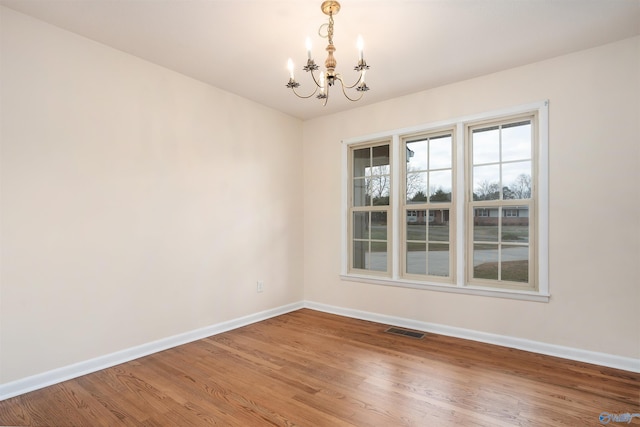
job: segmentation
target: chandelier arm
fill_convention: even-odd
[[[311,75],[316,86],[316,90],[321,87],[321,86],[318,80],[317,80],[315,75],[313,71],[314,71],[313,69],[309,71]]]
[[[298,97],[304,99],[310,98],[315,95],[318,89],[317,85],[315,89],[310,95],[307,96],[301,95],[294,89],[296,88],[291,88],[294,94]]]
[[[360,92],[360,96],[356,98],[352,98],[347,94],[346,89],[349,89],[354,87],[355,85],[350,87],[346,87],[343,83],[341,76],[337,76],[337,81],[339,79],[342,90],[344,96],[349,100],[354,102],[360,100],[363,96],[364,92]]]
[[[336,76],[340,81],[342,86],[347,89],[351,89],[355,87],[361,83],[362,79],[362,73],[360,73],[360,75],[357,81],[352,85],[351,86],[345,85],[341,74],[340,74]]]

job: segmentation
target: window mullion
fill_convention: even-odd
[[[463,123],[458,123],[456,127],[456,137],[454,141],[456,150],[455,163],[455,179],[454,183],[455,193],[455,234],[455,250],[454,254],[456,261],[455,284],[459,287],[465,287],[465,263],[466,253],[465,238],[467,231],[465,220],[465,199],[467,196],[465,189],[470,184],[466,184],[466,179],[470,180],[465,173],[466,169],[465,160],[468,156],[465,155],[465,136]]]
[[[405,156],[401,156],[401,149],[400,138],[398,134],[392,136],[391,147],[391,213],[391,228],[389,231],[391,234],[391,247],[390,251],[391,261],[391,275],[394,280],[399,279],[401,269],[400,264],[401,258],[400,253],[404,245],[403,229],[401,221],[403,217],[401,213],[402,209],[401,194],[402,196],[401,175],[403,175],[400,163]]]
[[[498,256],[497,279],[499,283],[502,279],[502,271],[503,253],[502,230],[504,218],[503,219],[504,213],[504,209],[501,204],[498,208],[498,225],[497,246]],[[502,185],[502,176],[501,179],[501,187]]]

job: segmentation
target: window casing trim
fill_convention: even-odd
[[[549,245],[548,232],[549,228],[548,217],[549,208],[548,195],[549,190],[548,169],[548,112],[549,102],[546,100],[529,104],[437,122],[387,131],[343,140],[342,145],[342,216],[341,267],[340,276],[343,280],[457,293],[535,301],[549,301],[549,264],[548,255]],[[488,287],[466,283],[466,260],[467,254],[465,241],[468,231],[467,219],[465,213],[465,191],[456,191],[452,202],[456,224],[454,260],[455,270],[455,282],[451,284],[428,281],[417,281],[402,277],[399,254],[397,248],[401,246],[400,233],[395,231],[402,230],[401,215],[394,214],[402,211],[400,198],[401,184],[399,179],[392,179],[391,213],[390,242],[393,249],[391,256],[391,273],[386,277],[375,277],[348,271],[349,238],[347,234],[348,228],[349,197],[348,190],[350,177],[348,163],[350,149],[353,145],[386,140],[391,142],[392,170],[397,171],[400,166],[402,139],[420,134],[436,132],[447,129],[455,129],[456,139],[454,149],[455,172],[454,180],[460,183],[465,181],[465,140],[464,135],[469,126],[475,126],[485,121],[506,119],[525,114],[537,115],[536,131],[537,135],[537,158],[535,174],[537,178],[537,192],[536,205],[537,223],[535,229],[535,249],[537,290],[523,290],[494,286]]]
[[[432,291],[462,294],[511,299],[538,302],[549,302],[551,295],[532,291],[523,291],[512,289],[504,289],[496,287],[485,287],[474,285],[463,286],[463,287],[434,282],[420,281],[414,281],[406,279],[393,279],[382,277],[379,278],[368,275],[348,274],[341,274],[340,279],[346,282],[354,282],[396,287],[427,290]]]

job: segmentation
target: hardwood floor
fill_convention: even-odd
[[[602,425],[598,418],[603,411],[613,414],[640,413],[640,375],[628,372],[443,336],[428,334],[421,340],[384,333],[388,326],[304,309],[172,349],[30,393],[0,402],[0,425],[33,426],[184,426],[217,425],[246,426],[509,426],[575,426]],[[634,418],[630,424],[640,424],[640,418]]]

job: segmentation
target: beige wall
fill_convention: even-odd
[[[303,296],[302,275],[302,123],[296,119],[1,7],[1,169],[0,384],[127,348],[301,300]],[[265,280],[265,293],[256,294],[256,280]]]
[[[640,359],[640,37],[419,93],[346,112],[304,122],[305,254],[305,299],[331,305],[616,355]],[[548,304],[365,284],[340,280],[341,178],[341,140],[393,129],[417,125],[546,100],[550,100],[550,290],[552,297]]]

